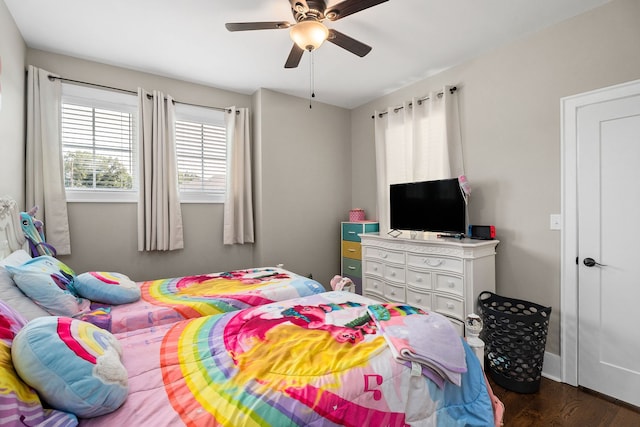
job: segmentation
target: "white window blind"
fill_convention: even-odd
[[[137,188],[136,162],[137,158],[135,141],[136,129],[137,101],[135,95],[131,95],[93,88],[63,84],[63,93],[61,115],[61,131],[65,184],[68,200],[73,201],[124,201],[135,200]]]
[[[223,202],[226,189],[227,160],[226,139],[226,128],[224,122],[224,112],[208,108],[182,104],[176,104],[176,147],[178,163],[178,175],[181,202],[211,202],[216,203]]]

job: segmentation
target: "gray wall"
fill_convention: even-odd
[[[250,107],[253,122],[257,233],[256,244],[226,246],[222,244],[222,204],[182,204],[185,250],[147,253],[137,251],[136,205],[124,203],[69,203],[72,255],[60,258],[78,272],[93,270],[110,270],[124,273],[137,280],[176,276],[282,263],[290,270],[314,277],[326,285],[333,275],[339,273],[339,222],[348,212],[350,151],[348,110],[317,103],[310,111],[307,101],[265,90],[249,96],[37,50],[28,49],[26,62],[65,77],[134,91],[139,86],[149,90],[157,89],[170,94],[178,101],[202,105]],[[331,123],[327,129],[317,125]]]
[[[260,183],[261,188],[259,201],[261,226],[257,240],[259,259],[268,264],[282,263],[295,266],[295,271],[305,275],[311,274],[327,287],[332,276],[340,273],[340,222],[348,219],[350,196],[350,175],[351,155],[349,134],[350,124],[348,110],[314,102],[310,110],[308,100],[262,89],[259,94],[260,102],[260,124],[258,130],[261,136],[255,151],[260,167],[257,171],[256,181]]]
[[[2,102],[0,109],[0,196],[9,196],[15,199],[21,207],[24,202],[24,158],[25,124],[25,69],[24,65],[27,48],[4,2],[0,0],[0,59],[2,63],[0,79]]]
[[[640,78],[640,3],[636,0],[614,0],[609,4],[378,99],[351,111],[316,103],[310,111],[307,101],[264,90],[248,96],[38,51],[27,50],[3,2],[0,2],[0,54],[3,62],[0,122],[0,150],[3,166],[0,170],[0,194],[9,194],[22,203],[24,190],[24,65],[33,64],[68,77],[134,90],[138,86],[166,91],[180,101],[221,106],[233,104],[252,108],[254,124],[257,245],[225,247],[221,244],[222,212],[220,205],[183,205],[186,250],[155,255],[136,252],[135,204],[70,204],[73,255],[64,260],[77,270],[104,269],[120,270],[138,280],[283,262],[291,270],[312,275],[325,283],[339,268],[339,220],[345,220],[349,207],[363,207],[370,218],[375,216],[375,168],[372,112],[450,84],[458,85],[466,170],[472,186],[470,217],[474,224],[496,224],[501,242],[498,248],[497,267],[498,293],[530,300],[554,307],[547,350],[559,355],[560,261],[560,234],[549,229],[549,214],[560,213],[560,97]]]
[[[553,308],[547,351],[560,354],[560,232],[549,230],[549,215],[561,212],[560,123],[560,97],[640,78],[640,2],[636,0],[616,0],[604,6],[429,78],[355,109],[351,111],[352,134],[353,204],[375,210],[375,160],[373,146],[374,135],[372,115],[374,110],[397,105],[413,96],[422,96],[447,84],[459,86],[461,125],[466,173],[471,185],[470,219],[473,224],[495,224],[500,242],[497,251],[497,291],[503,295],[537,302]]]
[[[135,203],[68,203],[72,254],[60,258],[77,272],[96,270],[117,271],[128,275],[135,280],[143,280],[219,271],[228,269],[254,266],[253,245],[223,246],[222,241],[222,204],[182,204],[185,249],[167,252],[137,252],[137,208]],[[228,106],[251,107],[251,96],[244,95],[176,80],[33,49],[27,49],[27,64],[42,68],[66,78],[84,81],[134,91],[140,86],[148,90],[159,90],[172,95],[176,100],[193,104],[223,107]]]

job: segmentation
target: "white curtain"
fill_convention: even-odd
[[[26,163],[25,167],[26,177],[26,207],[39,206],[37,217],[43,220],[46,239],[48,243],[54,246],[58,255],[69,255],[71,251],[67,207],[64,182],[62,153],[60,137],[61,85],[59,78],[49,79],[51,73],[29,65],[27,81],[27,120]]]
[[[138,88],[139,114],[139,169],[140,185],[138,205],[138,251],[172,250],[184,248],[181,209],[179,197],[175,135],[175,111],[173,99],[156,90],[151,94]]]
[[[447,85],[441,92],[430,93],[426,99],[414,99],[406,102],[401,106],[391,107],[384,111],[375,113],[375,142],[377,185],[377,206],[381,232],[389,232],[389,185],[399,183],[452,178],[464,175],[462,148],[458,113],[457,92]]]
[[[227,140],[227,179],[226,198],[224,208],[224,221],[223,244],[241,244],[254,242],[254,230],[252,192],[251,157],[251,147],[249,123],[249,112],[247,108],[229,107],[229,111],[225,116]]]

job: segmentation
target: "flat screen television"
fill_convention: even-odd
[[[397,184],[390,185],[390,225],[392,230],[404,230],[455,233],[466,233],[466,204],[457,178]]]

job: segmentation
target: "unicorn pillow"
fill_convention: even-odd
[[[78,297],[74,292],[72,287],[75,274],[73,270],[60,261],[50,256],[41,256],[32,259],[17,267],[8,265],[4,268],[12,275],[13,280],[22,291],[26,295],[52,315],[72,316],[88,308],[91,301]]]
[[[71,427],[76,426],[78,422],[75,416],[61,411],[47,409],[43,408],[39,395],[18,376],[12,362],[11,348],[15,337],[26,324],[26,320],[0,300],[0,409],[0,424],[7,420],[14,420],[16,424],[23,424],[17,420],[27,420],[32,425],[55,425],[61,427]]]
[[[50,316],[32,320],[15,336],[11,351],[16,371],[25,382],[38,391],[41,397],[54,408],[73,413],[80,417],[88,418],[110,413],[122,405],[128,394],[128,379],[127,372],[121,361],[122,350],[120,344],[112,334],[87,322],[71,318]]]
[[[74,280],[73,288],[79,295],[92,301],[108,304],[121,304],[134,302],[140,299],[141,293],[139,286],[125,275],[120,273],[110,272],[89,272],[78,275]]]

